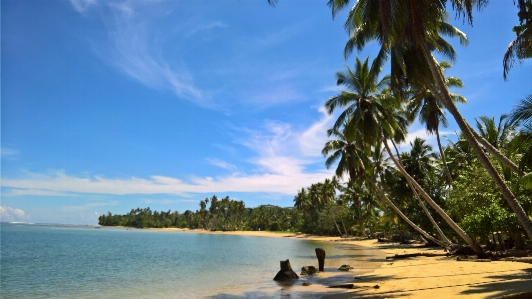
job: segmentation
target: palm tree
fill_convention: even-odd
[[[510,69],[512,68],[515,61],[521,62],[527,58],[532,58],[532,0],[517,0],[519,11],[518,16],[520,21],[520,25],[514,27],[513,30],[517,36],[509,45],[503,59],[503,76],[505,80],[507,80],[507,76]]]
[[[306,192],[305,188],[302,188],[294,198],[294,205],[298,210],[306,212],[307,210],[308,212],[310,208],[310,204],[307,192]]]
[[[356,170],[356,174],[348,173],[357,179],[358,183],[362,179],[372,185],[379,194],[398,215],[413,228],[426,238],[438,244],[445,245],[438,240],[434,238],[411,221],[399,209],[386,195],[371,178],[366,171],[366,166],[372,165],[368,155],[369,146],[363,149],[352,144],[346,148],[349,152],[345,154],[348,156],[347,163],[350,163],[349,167],[344,167],[340,168],[340,171],[348,171],[348,169]],[[344,174],[339,172],[339,168],[337,168],[336,172],[340,177]],[[329,167],[333,164],[329,164]],[[355,181],[351,182],[355,184]]]
[[[481,136],[485,139],[493,146],[498,149],[504,149],[511,138],[514,132],[515,127],[514,122],[508,121],[508,115],[504,114],[500,116],[498,126],[495,121],[495,117],[489,118],[485,116],[480,116],[476,121],[477,127]]]
[[[355,66],[355,71],[352,70],[346,65],[347,71],[340,71],[335,74],[337,85],[344,85],[349,91],[342,90],[340,94],[330,98],[326,101],[325,106],[330,115],[337,107],[343,107],[348,106],[339,116],[332,129],[337,130],[344,126],[349,129],[350,123],[347,118],[351,117],[357,106],[362,105],[376,97],[380,97],[385,96],[377,93],[388,87],[390,83],[388,75],[379,80],[379,76],[386,57],[380,54],[372,63],[370,68],[368,62],[369,56],[362,63],[357,56]],[[380,130],[375,121],[370,117],[365,119],[364,115],[356,115],[354,118],[365,120],[364,125],[366,125],[368,134],[364,139],[369,141],[371,133]]]
[[[336,193],[335,186],[339,184],[336,180],[336,177],[334,177],[332,182],[330,179],[326,179],[322,185],[321,183],[321,193],[322,201],[324,205],[329,205],[329,213],[332,217],[336,227],[341,237],[342,233],[339,228],[336,218],[335,205],[338,203],[335,201]],[[345,229],[345,225],[343,225],[346,236],[347,236],[347,230]],[[343,224],[343,219],[341,223]]]
[[[347,173],[351,181],[355,183],[356,179],[357,169],[354,168],[354,163],[349,161],[354,158],[352,154],[356,149],[352,143],[351,145],[345,136],[344,136],[343,132],[333,128],[328,130],[328,137],[334,136],[338,138],[327,141],[322,151],[323,156],[327,157],[325,164],[328,169],[337,162],[338,162],[336,169],[336,177],[342,177],[343,174]]]
[[[396,84],[400,85],[406,82],[422,82],[436,97],[453,117],[482,164],[505,198],[530,237],[532,237],[532,222],[514,195],[482,149],[469,125],[458,110],[445,84],[444,78],[432,53],[434,51],[454,59],[455,53],[451,46],[439,35],[458,36],[459,31],[451,26],[445,26],[446,13],[445,8],[447,1],[420,0],[404,1],[395,1],[392,8],[392,1],[364,0],[358,0],[349,13],[346,27],[350,32],[351,36],[349,43],[361,50],[370,40],[377,40],[381,45],[381,52],[388,51],[392,54],[392,87]],[[459,14],[466,16],[471,23],[473,3],[477,2],[479,6],[488,2],[480,0],[468,0],[462,1],[452,0],[453,6]],[[328,4],[332,7],[333,15],[348,5],[349,0],[330,0]]]
[[[438,158],[436,154],[432,152],[432,147],[427,144],[426,145],[424,140],[418,137],[410,145],[411,149],[409,154],[405,154],[403,158],[398,154],[398,161],[411,176],[418,181],[424,179],[425,175],[433,171],[434,168],[433,161]],[[428,210],[425,205],[421,200],[418,193],[412,184],[408,183],[414,196],[434,227],[435,227],[443,241],[449,245],[452,243],[445,235]]]
[[[523,129],[517,137],[520,146],[519,147],[523,149],[523,154],[519,163],[519,167],[523,172],[528,166],[529,170],[532,166],[532,95],[528,95],[526,98],[521,100],[519,104],[515,107],[509,115],[509,120],[512,124],[516,125],[521,125]]]
[[[325,104],[329,112],[333,112],[336,107],[349,106],[339,117],[347,118],[345,127],[343,133],[348,145],[349,150],[346,154],[351,167],[357,172],[362,172],[352,165],[363,165],[357,162],[365,155],[367,150],[377,144],[383,142],[388,154],[404,177],[418,190],[425,199],[444,219],[476,252],[481,253],[482,249],[452,220],[408,173],[403,168],[400,164],[394,157],[387,143],[387,139],[399,139],[403,138],[405,128],[404,123],[406,123],[399,112],[400,106],[397,100],[388,93],[382,93],[378,95],[372,94],[365,92],[364,97],[358,96],[362,93],[350,93],[343,90],[341,95],[330,99]],[[369,73],[367,72],[350,73],[351,77],[347,80],[338,81],[339,84],[346,84],[343,82],[356,82],[365,81],[355,77],[357,73],[361,75]],[[361,150],[358,147],[352,148],[352,144],[362,144],[365,146]],[[353,88],[358,88],[358,85],[347,85]],[[365,68],[364,65],[357,64],[357,67]],[[342,100],[337,100],[338,97],[344,98]],[[343,96],[349,94],[353,96]],[[337,176],[339,171],[337,168]],[[369,182],[373,185],[374,182]],[[368,174],[364,172],[365,176]]]
[[[452,178],[448,168],[444,152],[441,143],[439,131],[439,126],[447,127],[448,123],[444,113],[443,106],[430,91],[429,89],[423,87],[413,88],[413,96],[409,101],[406,108],[409,119],[413,120],[417,115],[421,124],[425,124],[426,129],[429,134],[436,134],[438,146],[443,163],[445,172],[447,176],[449,184],[452,184]],[[454,87],[463,88],[463,82],[458,78],[452,77],[445,78],[447,88]],[[451,93],[452,98],[456,102],[465,103],[466,101],[464,97],[460,95]],[[439,65],[442,73],[452,65],[447,61],[442,61]]]

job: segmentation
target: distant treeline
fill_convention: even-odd
[[[228,196],[220,200],[216,196],[200,201],[200,209],[195,212],[188,210],[183,213],[169,210],[165,212],[152,211],[149,207],[142,209],[141,208],[133,209],[127,214],[121,215],[108,213],[99,217],[99,225],[106,226],[121,226],[141,228],[164,228],[168,227],[187,228],[194,229],[198,228],[212,230],[255,230],[288,231],[294,230],[299,227],[302,214],[293,207],[284,208],[272,205],[262,205],[255,208],[246,208],[244,202],[230,199]]]

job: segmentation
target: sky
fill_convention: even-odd
[[[137,207],[181,212],[199,209],[199,201],[214,195],[244,201],[248,208],[264,204],[291,206],[297,191],[333,176],[334,169],[326,169],[321,150],[327,139],[326,130],[331,127],[337,115],[328,115],[323,108],[325,101],[340,91],[333,74],[353,65],[357,55],[362,59],[375,57],[378,45],[374,43],[344,60],[343,49],[348,36],[343,28],[346,11],[333,18],[325,0],[298,1],[280,0],[274,8],[264,0],[229,0],[135,1],[121,0],[19,1],[1,0],[1,220],[40,223],[97,224],[97,216],[107,213],[123,214]],[[517,9],[511,0],[491,0],[488,6],[474,15],[473,27],[451,14],[449,21],[469,36],[469,46],[461,47],[457,40],[450,40],[459,56],[447,74],[461,78],[466,87],[455,91],[465,96],[469,103],[458,107],[470,124],[480,115],[500,117],[532,92],[532,62],[528,61],[513,68],[505,82],[502,75],[502,58],[508,45],[515,37],[511,28],[517,24]],[[420,124],[410,126],[409,142],[419,135],[435,146],[435,136],[428,136]],[[448,128],[442,128],[440,133],[452,139],[458,125],[450,119]],[[408,142],[400,147],[407,151]]]

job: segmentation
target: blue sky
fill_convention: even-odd
[[[325,168],[321,150],[327,139],[325,132],[335,119],[322,109],[325,100],[340,90],[335,86],[334,73],[353,63],[357,53],[344,61],[343,49],[347,36],[343,28],[345,13],[333,20],[325,1],[280,1],[274,9],[265,1],[112,1],[90,0],[53,1],[1,1],[1,144],[2,148],[0,217],[5,221],[97,224],[97,216],[107,212],[124,213],[133,208],[150,206],[153,210],[197,210],[200,200],[213,195],[243,200],[249,208],[264,203],[290,207],[297,190],[332,176],[333,171]],[[462,78],[466,87],[458,91],[468,99],[468,104],[459,107],[469,122],[482,115],[493,116],[508,113],[518,100],[532,93],[531,61],[513,68],[506,83],[502,77],[502,57],[507,46],[514,36],[510,29],[517,23],[516,8],[511,0],[493,0],[483,11],[474,15],[474,28],[452,17],[450,21],[467,34],[471,42],[465,49],[453,41],[459,57],[448,74]],[[410,138],[421,136],[434,143],[418,123],[410,128]],[[375,44],[357,54],[362,58],[376,55]],[[450,120],[450,127],[440,130],[450,137],[457,126]]]

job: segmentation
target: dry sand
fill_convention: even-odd
[[[504,261],[479,262],[471,261],[457,261],[455,257],[441,257],[419,257],[403,259],[391,259],[384,263],[381,267],[373,272],[355,276],[354,272],[351,279],[345,279],[346,272],[328,273],[322,277],[326,280],[335,275],[343,275],[345,284],[353,283],[354,288],[343,293],[325,296],[330,299],[351,298],[427,298],[433,299],[444,298],[493,298],[525,292],[532,292],[532,264]],[[300,234],[254,231],[220,232],[213,232],[202,230],[174,229],[160,229],[164,231],[181,231],[197,233],[238,235],[272,237],[288,237],[356,245],[381,249],[389,255],[425,252],[436,253],[445,253],[439,248],[415,248],[420,245],[405,245],[394,243],[380,243],[375,240],[347,240],[336,237],[324,237]],[[324,291],[325,285],[318,284],[306,287],[319,293]],[[519,298],[532,298],[532,294],[519,296]]]

